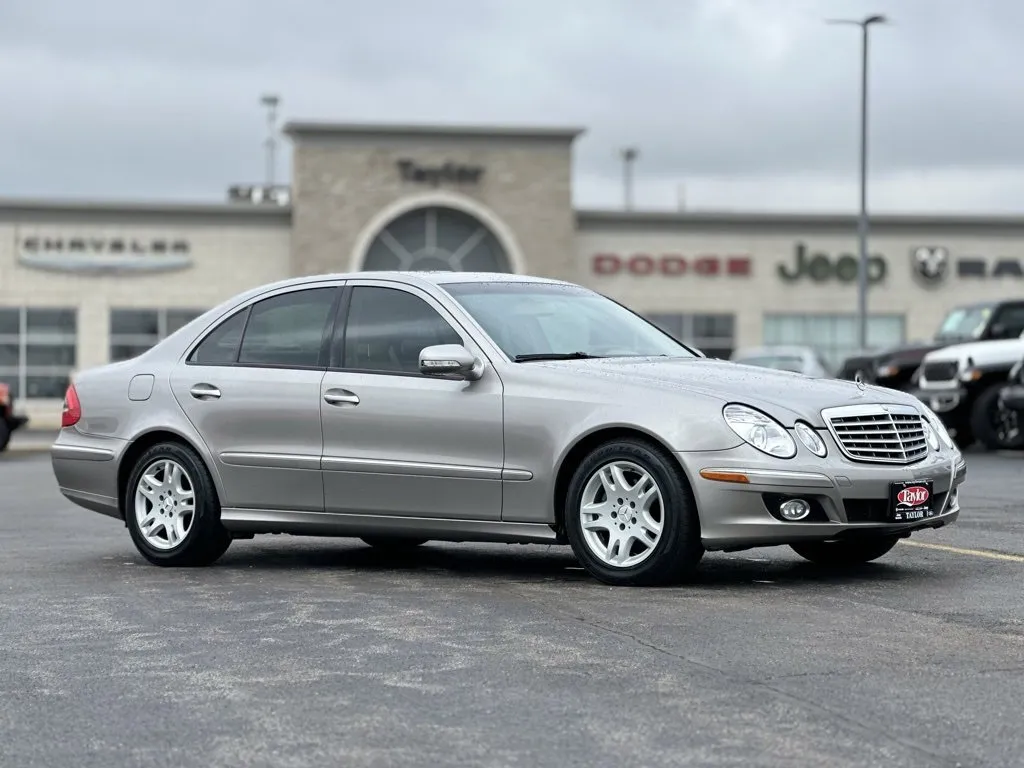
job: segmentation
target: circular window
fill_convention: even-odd
[[[411,211],[390,222],[374,239],[367,250],[363,263],[363,270],[385,270],[511,272],[508,256],[494,234],[483,224],[471,215],[454,209],[442,207],[430,207]]]

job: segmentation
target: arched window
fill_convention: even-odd
[[[413,210],[391,221],[372,241],[363,260],[363,270],[417,270],[466,271],[507,273],[512,271],[508,256],[496,237],[485,225],[467,213],[447,207],[436,206]]]

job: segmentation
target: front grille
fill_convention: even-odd
[[[829,428],[844,454],[852,460],[871,463],[911,464],[927,455],[928,449],[921,416],[915,409],[905,406],[894,406],[872,405],[868,406],[851,406],[826,409],[822,413]]]
[[[955,362],[940,362],[928,363],[923,366],[922,373],[924,380],[933,382],[946,381],[955,379],[958,371],[958,364]]]

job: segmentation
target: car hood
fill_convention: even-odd
[[[817,426],[824,426],[820,413],[823,408],[845,405],[880,403],[921,405],[915,398],[898,391],[836,379],[813,378],[802,374],[744,365],[728,361],[707,359],[610,358],[591,360],[538,363],[546,367],[571,368],[573,373],[623,388],[641,388],[660,392],[691,393],[721,401],[743,403],[763,410],[789,427],[799,418]]]
[[[1020,338],[1013,339],[993,340],[958,344],[950,346],[928,353],[923,360],[925,364],[937,362],[959,362],[962,368],[968,366],[968,358],[973,361],[973,365],[982,366],[997,364],[1013,363],[1024,356],[1024,339]]]

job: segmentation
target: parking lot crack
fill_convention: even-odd
[[[802,708],[813,710],[815,714],[827,716],[836,726],[851,733],[872,739],[883,739],[926,757],[936,765],[958,768],[962,765],[961,761],[931,750],[926,746],[886,730],[881,723],[859,720],[846,711],[837,711],[819,701],[777,687],[771,680],[752,677],[728,671],[668,649],[623,630],[608,626],[587,617],[566,610],[520,592],[520,597],[540,609],[561,619],[567,618],[601,632],[631,640],[639,646],[737,683],[765,690]]]

